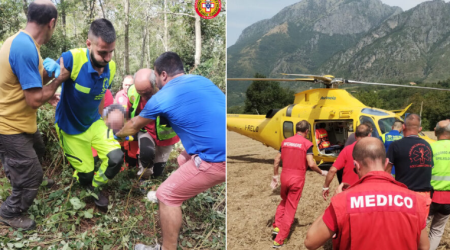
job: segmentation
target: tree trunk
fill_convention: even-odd
[[[199,15],[195,15],[195,63],[194,67],[196,67],[200,64],[201,60],[201,50],[202,46],[201,33],[201,22],[200,17]]]
[[[124,53],[125,53],[124,57],[125,63],[125,71],[126,75],[129,75],[130,73],[129,60],[129,0],[125,0],[125,38],[124,36],[125,42],[125,46]]]
[[[27,0],[23,0],[23,10],[25,15],[27,15],[28,9],[28,1]]]
[[[103,6],[102,1],[103,0],[99,0],[99,2],[101,9],[103,17],[104,18],[106,18]]]
[[[166,53],[168,50],[168,35],[167,18],[167,0],[164,0],[164,40],[164,47]]]
[[[119,53],[114,53],[114,62],[115,60],[117,67],[116,65],[117,72],[116,77],[117,75],[119,76],[123,76],[123,74],[121,64],[121,60],[119,55],[117,54]],[[118,84],[121,85],[120,81]]]
[[[140,64],[140,68],[143,68],[144,62],[146,58],[145,54],[146,50],[146,46],[147,30],[147,26],[146,24],[143,28],[143,40],[141,53]],[[148,16],[146,19],[146,23],[148,23]]]
[[[65,4],[65,0],[61,0],[60,2],[61,10],[61,17],[63,28],[63,30],[64,42],[62,46],[62,51],[66,51],[67,50],[66,46],[67,42],[66,29],[66,14],[65,10],[66,8]]]

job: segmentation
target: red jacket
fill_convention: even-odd
[[[380,171],[373,171],[366,175],[344,192],[332,198],[331,205],[335,213],[337,225],[337,238],[333,240],[333,249],[381,249],[385,250],[392,249],[417,249],[419,244],[421,231],[425,228],[427,213],[431,200],[412,191],[408,190],[405,185],[394,180],[390,174]]]
[[[312,145],[312,143],[301,135],[297,134],[284,140],[281,145],[281,156],[283,167],[282,174],[289,172],[292,174],[304,175],[306,172],[308,166],[306,158],[307,151]]]

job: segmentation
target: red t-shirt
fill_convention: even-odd
[[[105,97],[104,108],[105,108],[113,104],[114,103],[114,99],[112,94],[110,90],[108,88],[105,93]]]
[[[336,160],[333,164],[333,166],[339,170],[344,169],[343,172],[342,182],[348,183],[348,184],[352,185],[358,181],[359,179],[358,175],[354,172],[354,163],[352,153],[356,143],[355,141],[354,143],[344,148],[341,152]]]
[[[123,89],[116,93],[115,100],[115,102],[125,107],[127,106],[128,100],[127,94]]]
[[[176,136],[170,139],[161,141],[157,139],[156,132],[155,121],[152,121],[144,127],[154,140],[157,146],[166,146],[173,145],[178,142],[180,140],[178,136]],[[147,102],[140,98],[139,104],[135,113],[137,115],[136,116],[142,111],[145,106]],[[129,111],[130,110],[132,106],[131,102],[127,99],[127,111]]]

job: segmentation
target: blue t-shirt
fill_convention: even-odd
[[[11,68],[13,72],[17,77],[23,90],[37,87],[42,88],[42,80],[41,75],[39,71],[39,56],[36,45],[31,37],[27,34],[21,31],[14,39],[11,44],[9,56],[9,61]]]
[[[388,153],[388,149],[389,147],[392,143],[393,142],[397,140],[399,140],[404,137],[403,136],[399,131],[395,130],[391,130],[390,132],[383,134],[384,138],[381,140],[384,142],[386,153]],[[395,166],[393,166],[391,172],[392,175],[395,175]]]
[[[99,105],[105,94],[106,89],[110,88],[111,82],[110,75],[109,64],[104,68],[104,72],[100,75],[92,66],[88,50],[86,50],[87,60],[81,67],[74,81],[72,76],[62,84],[61,98],[56,109],[55,122],[65,133],[73,135],[83,133],[96,121],[101,117],[98,110]],[[79,49],[62,53],[65,68],[71,72],[74,67],[74,62],[72,52],[79,53]]]
[[[388,152],[388,149],[391,143],[394,141],[402,139],[403,137],[400,133],[399,131],[395,130],[391,130],[390,132],[383,134],[384,138],[383,142],[384,142],[386,153]]]
[[[223,92],[207,78],[196,75],[185,75],[174,78],[169,82],[149,100],[139,115],[141,117],[155,120],[158,115],[167,118],[169,123],[180,138],[188,154],[198,154],[202,160],[209,162],[223,162],[226,158],[225,153],[226,151],[225,146],[226,134],[225,125],[226,121],[225,102],[225,96]]]

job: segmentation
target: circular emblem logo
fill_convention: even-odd
[[[195,7],[197,14],[201,17],[205,19],[211,19],[215,17],[220,13],[221,7],[221,0],[196,0],[195,3]]]
[[[131,96],[131,101],[134,102],[135,100],[135,96]]]

